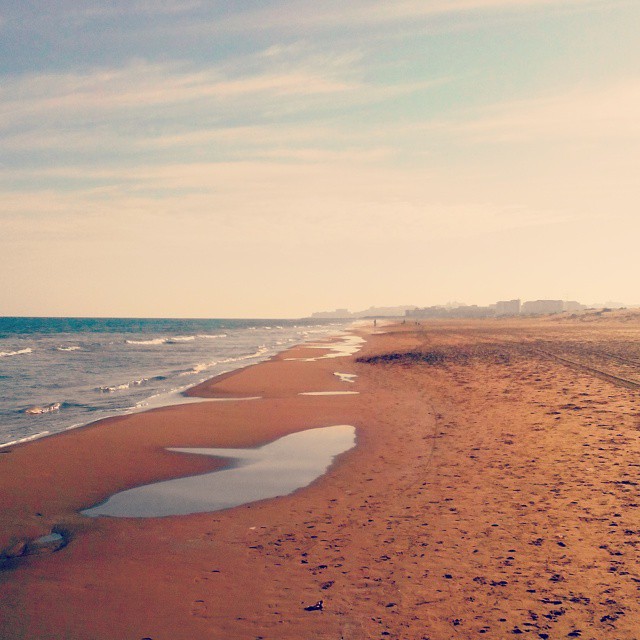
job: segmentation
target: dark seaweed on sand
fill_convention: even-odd
[[[448,348],[433,350],[415,350],[403,352],[393,352],[357,358],[356,362],[368,364],[399,364],[403,365],[418,364],[425,364],[435,366],[448,363],[457,364],[468,364],[474,360],[486,360],[496,364],[509,364],[513,355],[509,347],[501,345],[479,345],[481,346]]]

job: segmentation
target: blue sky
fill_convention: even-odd
[[[396,2],[203,2],[196,0],[0,3],[0,314],[179,316],[299,316],[323,308],[402,304],[429,305],[453,299],[482,304],[505,298],[567,297],[588,302],[615,299],[637,304],[638,164],[640,148],[640,46],[636,35],[640,4],[621,0],[400,0]]]

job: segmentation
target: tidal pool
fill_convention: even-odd
[[[355,446],[355,428],[350,425],[336,425],[306,430],[291,434],[258,448],[244,449],[209,448],[170,448],[173,452],[229,458],[232,466],[210,473],[154,483],[117,493],[104,502],[80,513],[91,517],[102,516],[148,518],[217,511],[264,499],[286,495],[309,484],[325,472],[336,456]]]

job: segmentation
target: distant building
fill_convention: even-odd
[[[377,307],[373,306],[361,311],[352,313],[354,317],[362,318],[371,317],[401,317],[405,315],[406,310],[414,308],[413,306],[407,305],[402,306],[384,307]]]
[[[483,318],[495,316],[495,308],[491,307],[483,307],[476,305],[466,305],[453,308],[441,306],[436,306],[421,308],[410,309],[405,312],[406,317],[413,318]]]
[[[536,300],[534,301],[528,301],[524,302],[521,309],[521,313],[525,315],[538,315],[560,313],[565,310],[565,303],[561,300]]]
[[[343,319],[352,317],[352,313],[347,309],[337,309],[334,311],[316,312],[312,313],[311,318],[335,319]]]
[[[362,311],[352,312],[345,308],[337,309],[333,311],[329,311],[315,312],[311,314],[311,318],[336,319],[361,318],[384,317],[403,317],[407,309],[411,309],[414,307],[406,304],[405,306],[383,307],[370,307]]]
[[[586,306],[576,301],[564,301],[564,311],[573,312],[579,311],[585,309]]]
[[[521,303],[520,299],[514,299],[516,300],[504,301],[498,301],[495,306],[496,312],[496,316],[511,316],[520,315]]]

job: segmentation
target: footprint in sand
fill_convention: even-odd
[[[196,600],[192,605],[190,612],[192,616],[204,618],[209,618],[208,611],[206,604],[203,600]]]

